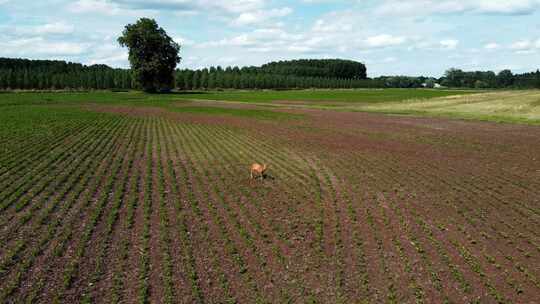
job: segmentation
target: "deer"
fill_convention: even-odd
[[[251,179],[254,179],[257,175],[260,176],[261,180],[265,178],[265,173],[269,167],[267,164],[261,164],[255,163],[251,165],[250,174]]]

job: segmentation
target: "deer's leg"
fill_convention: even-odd
[[[250,170],[250,178],[253,179],[253,172],[254,171]]]

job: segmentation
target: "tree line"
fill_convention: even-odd
[[[326,78],[349,79],[367,79],[367,70],[364,64],[356,61],[336,59],[301,59],[299,60],[295,60],[272,62],[261,66],[259,70],[266,74],[273,74],[294,76],[301,77],[319,77]]]
[[[282,68],[284,61],[276,64],[272,63],[259,67],[213,67],[195,70],[188,69],[174,70],[174,88],[181,90],[255,89],[359,88],[411,88],[434,87],[436,83],[446,87],[483,89],[492,88],[540,88],[540,71],[515,75],[507,69],[498,73],[490,71],[480,71],[468,72],[457,69],[449,69],[442,78],[396,76],[383,76],[375,78],[363,78],[358,74],[354,77],[331,77],[333,72],[316,76],[305,76],[313,75],[308,66],[300,65],[290,70]],[[58,90],[62,89],[87,90],[116,89],[120,90],[141,89],[135,80],[131,69],[116,69],[103,65],[94,65],[86,66],[81,64],[62,61],[0,58],[0,89],[5,90],[13,89],[30,90]],[[298,62],[310,63],[316,66],[320,63],[316,60],[306,60]],[[322,60],[321,66],[330,61]],[[352,62],[350,66],[360,67]],[[321,70],[331,70],[326,67]]]
[[[478,89],[493,88],[514,88],[519,89],[536,88],[540,88],[540,69],[535,72],[520,74],[515,74],[510,70],[506,69],[501,71],[497,74],[492,71],[476,71],[468,72],[458,69],[453,68],[446,71],[445,75],[440,80],[441,85],[448,87],[463,88],[474,88]]]
[[[104,65],[96,65],[86,66],[81,64],[62,61],[0,58],[0,89],[42,90],[77,89],[89,90],[110,89],[144,89],[135,79],[131,69],[114,69]],[[338,77],[330,77],[331,74],[319,74],[323,76],[302,76],[307,74],[308,67],[304,66],[302,71],[298,70],[291,74],[265,67],[230,67],[224,68],[214,67],[196,70],[184,69],[174,71],[174,88],[181,90],[239,89],[283,89],[306,88],[378,88],[384,85],[380,81],[369,79],[363,79],[358,76],[352,78]],[[312,64],[317,61],[311,60]]]
[[[380,88],[382,84],[371,79],[342,78],[323,76],[301,76],[293,74],[283,74],[283,72],[278,73],[265,69],[254,67],[228,67],[224,69],[220,66],[195,70],[185,69],[176,71],[176,88],[181,90],[246,89],[273,89],[318,88]]]
[[[0,58],[0,89],[42,90],[63,89],[80,89],[89,90],[112,89],[130,89],[134,88],[131,71],[124,69],[114,69],[104,65],[96,65],[86,66],[81,64],[62,61],[17,59]]]

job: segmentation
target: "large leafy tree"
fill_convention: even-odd
[[[139,86],[146,92],[169,91],[174,85],[174,71],[181,58],[179,57],[180,45],[175,42],[166,32],[163,28],[159,27],[155,20],[146,18],[142,18],[134,24],[128,24],[123,31],[122,36],[118,38],[118,42],[129,49],[129,58],[134,78]]]

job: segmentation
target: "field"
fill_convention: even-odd
[[[453,91],[338,91],[335,98],[317,91],[289,92],[227,92],[204,94],[145,95],[134,93],[0,93],[0,303],[449,303],[540,303],[540,129],[538,123],[538,91],[481,93]],[[270,164],[267,180],[250,180],[248,168],[253,161]],[[442,118],[437,116],[517,122],[526,124],[497,123]],[[385,112],[416,115],[386,115],[361,111]]]

